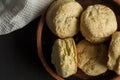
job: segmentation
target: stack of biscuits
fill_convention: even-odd
[[[109,69],[115,71],[119,76],[120,74],[120,48],[119,50],[120,44],[120,32],[118,31],[117,30],[117,22],[116,17],[113,11],[108,7],[104,5],[100,4],[91,5],[89,6],[85,9],[83,9],[82,5],[77,2],[74,0],[55,0],[50,6],[47,12],[46,17],[46,22],[49,28],[54,35],[58,36],[58,38],[54,43],[52,49],[51,58],[51,62],[53,63],[56,70],[57,74],[64,78],[66,78],[72,75],[76,74],[78,68],[82,70],[86,75],[91,76],[97,76],[104,73]],[[77,44],[73,37],[79,32],[81,33],[84,38],[84,39],[80,41]],[[110,44],[108,48],[105,43],[107,41],[110,40]]]

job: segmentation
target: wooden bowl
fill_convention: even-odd
[[[52,63],[51,62],[51,56],[52,46],[54,42],[58,37],[53,34],[49,29],[46,23],[45,19],[45,15],[41,17],[37,31],[37,45],[38,55],[43,65],[48,73],[54,78],[58,80],[64,80],[64,78],[60,77],[62,76],[57,75],[54,67]],[[78,72],[76,74],[65,79],[65,80],[69,79],[67,80],[84,80],[82,79],[90,80],[110,80],[114,78],[114,80],[120,80],[120,77],[115,74],[114,72],[109,70],[105,73],[95,77],[91,76],[89,76],[85,74],[79,69],[78,68]],[[80,2],[84,9],[87,7],[87,6],[95,4],[103,4],[109,7],[115,12],[118,24],[118,32],[120,29],[120,7],[115,3],[111,0],[78,0],[79,4]],[[76,43],[83,39],[84,38],[80,35],[80,31],[78,34],[74,36],[74,38],[76,42]]]

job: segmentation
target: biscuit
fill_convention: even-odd
[[[97,44],[99,45],[92,44],[89,42],[85,40],[80,41],[77,45],[77,49],[78,61],[78,67],[86,74],[90,76],[97,76],[107,71],[107,49],[106,45],[102,44]]]
[[[117,29],[117,24],[116,17],[113,11],[108,7],[103,5],[97,4],[95,5],[88,6],[86,10],[82,13],[81,18],[80,30],[82,34],[85,38],[87,40],[91,42],[92,43],[100,43],[106,41]]]
[[[110,43],[108,55],[108,59],[109,58],[107,63],[108,67],[110,70],[114,70],[116,73],[120,75],[120,32],[116,31],[118,32],[116,32],[112,35],[112,39]]]
[[[61,38],[65,38],[74,36],[79,30],[79,18],[81,13],[83,9],[81,5],[77,2],[73,0],[56,0],[50,7],[47,12],[46,17],[46,22],[48,26],[52,33],[53,33],[59,37]]]
[[[77,52],[74,40],[72,38],[68,38],[66,39],[57,39],[54,44],[52,50],[51,58],[51,62],[54,64],[56,71],[58,74],[59,75],[65,78],[70,76],[76,73],[77,71]]]

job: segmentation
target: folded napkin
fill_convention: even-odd
[[[11,32],[21,28],[23,27],[31,21],[35,19],[35,18],[39,16],[44,12],[46,8],[50,3],[53,0],[0,0],[0,35],[7,34]]]

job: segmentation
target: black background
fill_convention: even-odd
[[[26,26],[23,28],[13,32],[9,34],[0,36],[0,80],[53,80],[53,79],[45,70],[38,57],[37,51],[36,40],[36,33],[38,25],[40,18],[40,17],[34,20]]]

